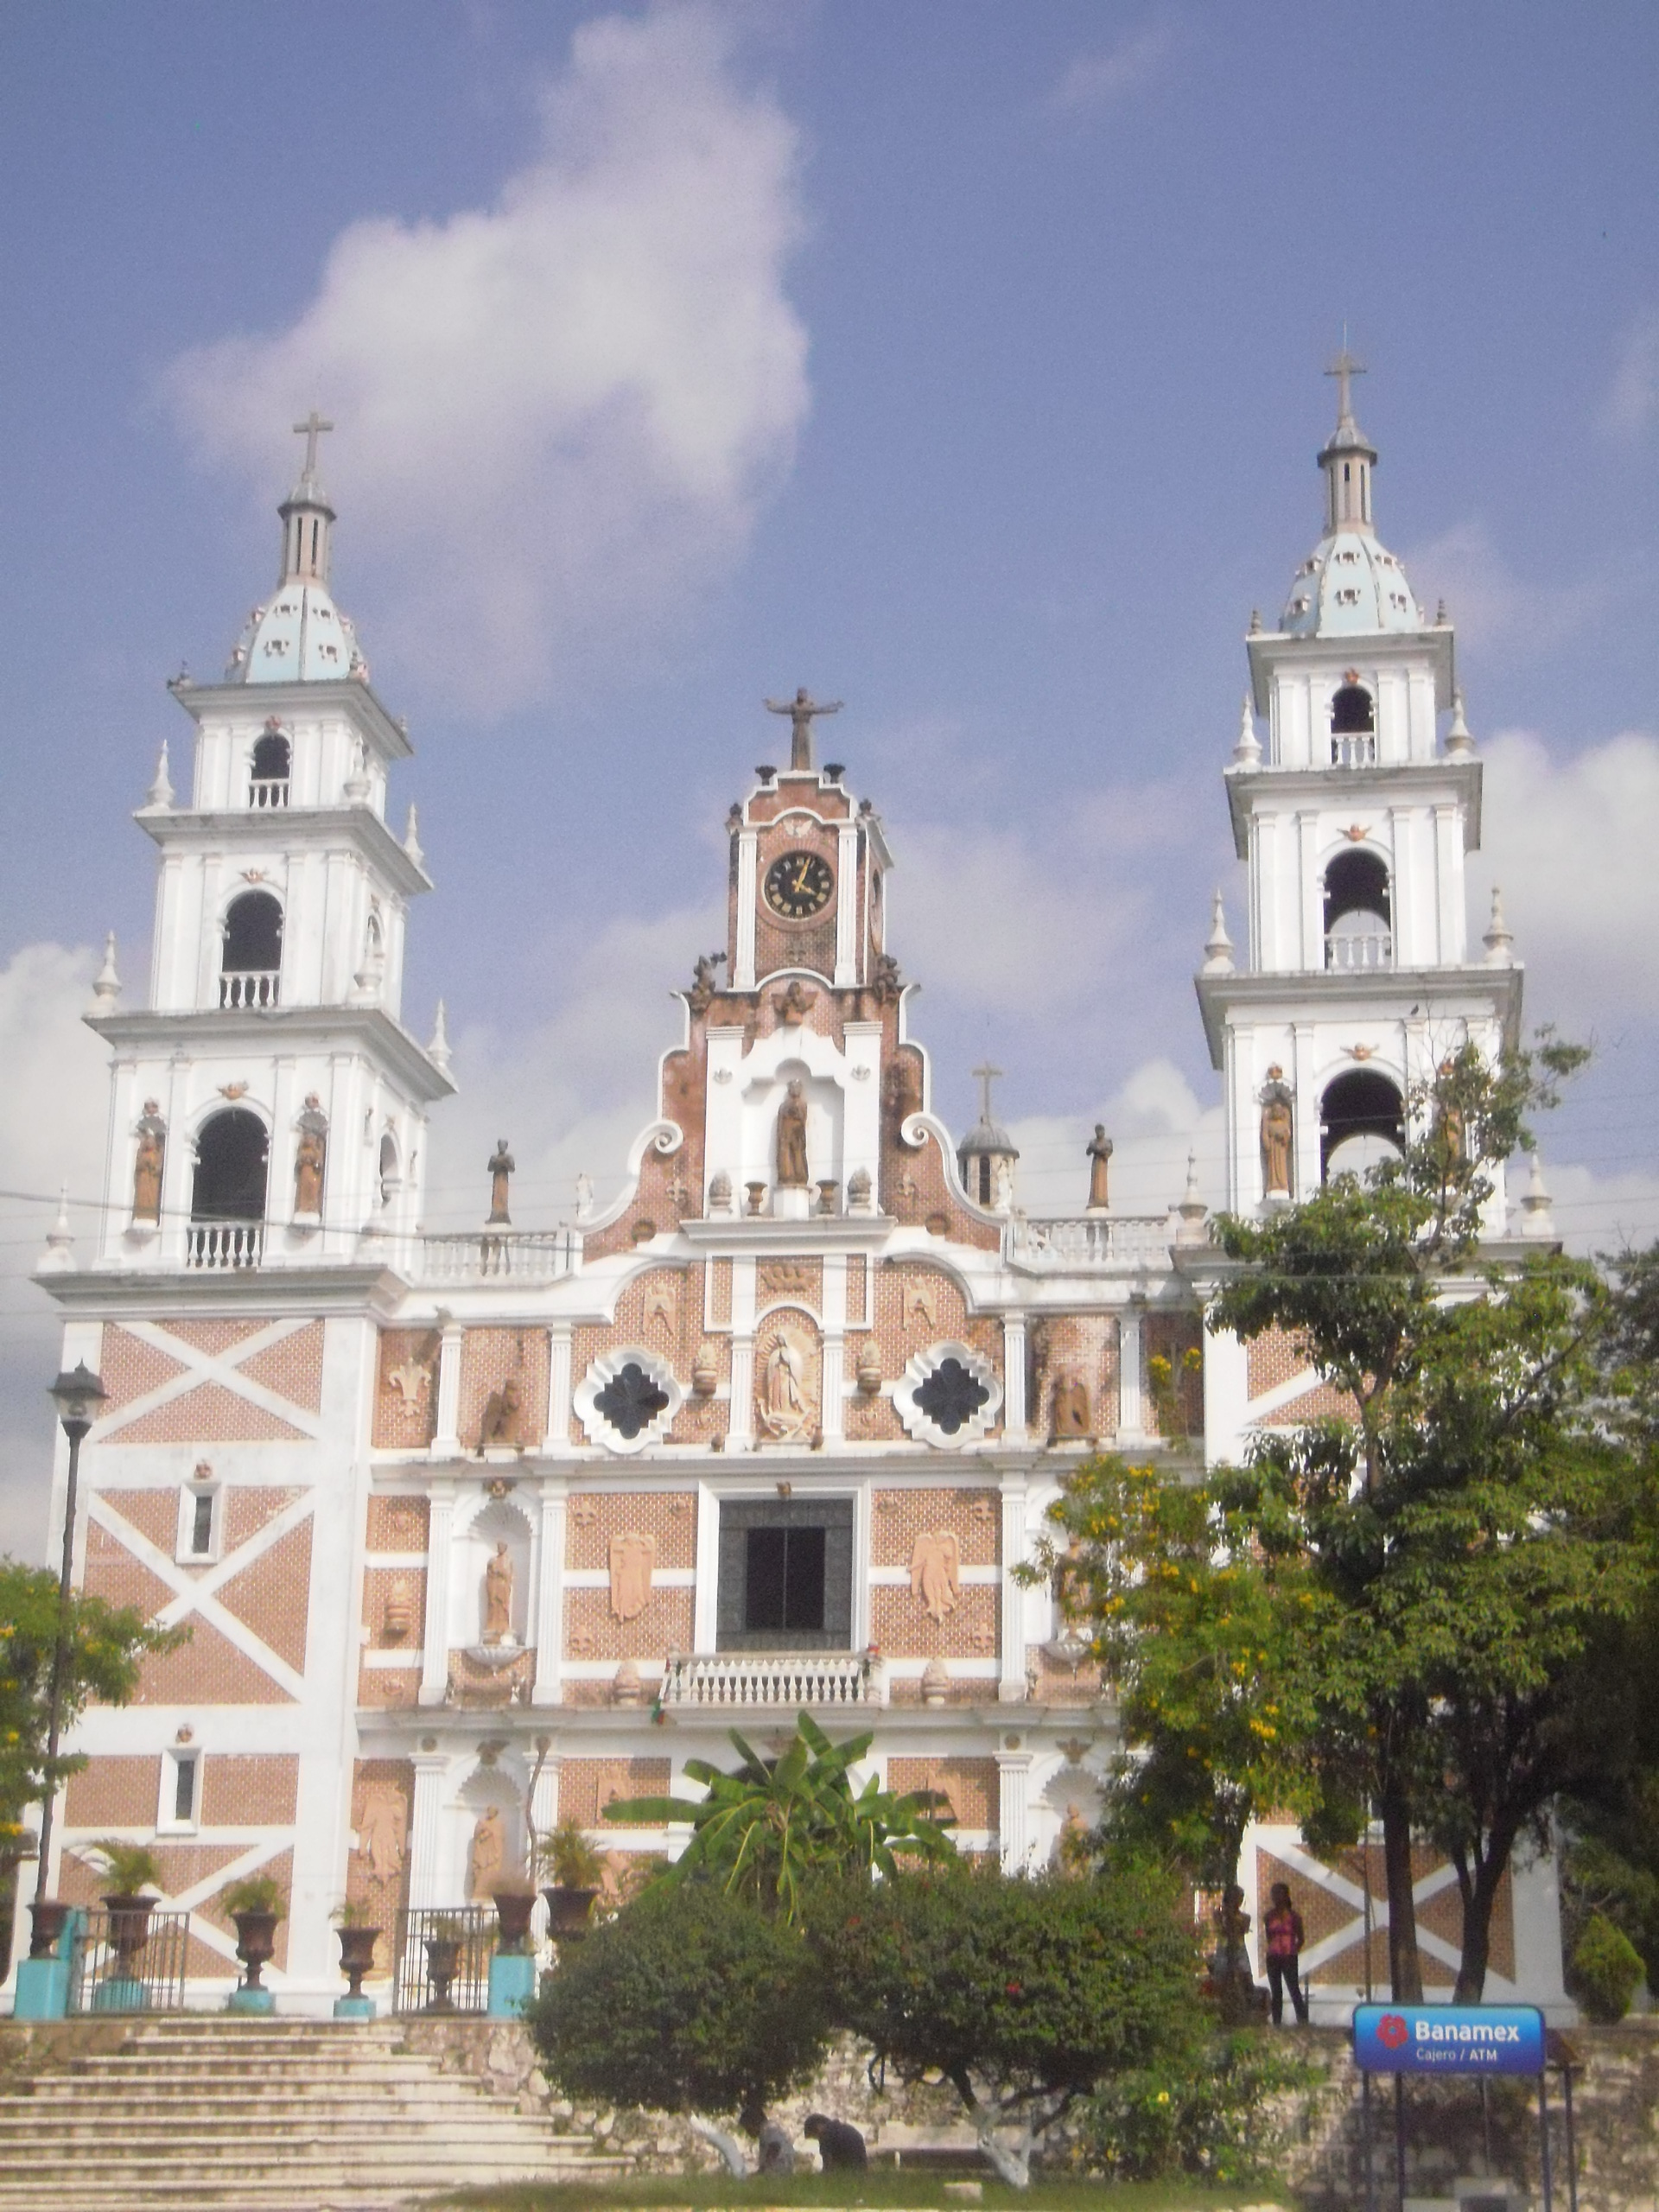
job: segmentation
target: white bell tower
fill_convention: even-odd
[[[331,427],[315,414],[297,429],[308,441],[302,477],[282,508],[282,562],[275,594],[251,613],[221,683],[200,686],[181,676],[169,688],[196,728],[190,795],[181,804],[170,783],[166,751],[138,820],[160,852],[148,1004],[124,1012],[111,962],[99,978],[89,1022],[115,1051],[101,1267],[145,1269],[233,1269],[347,1261],[376,1239],[412,1233],[420,1217],[428,1107],[452,1090],[440,1042],[429,1056],[400,1023],[407,903],[429,888],[410,815],[402,840],[385,823],[389,769],[412,749],[372,689],[353,626],[327,590],[334,512],[317,475],[319,435]]]
[[[1360,367],[1344,351],[1331,372],[1338,383],[1338,424],[1318,461],[1325,478],[1325,533],[1298,572],[1276,631],[1253,621],[1248,644],[1251,683],[1226,780],[1236,854],[1248,866],[1248,944],[1241,965],[1226,930],[1221,894],[1197,987],[1213,1060],[1225,1079],[1229,1208],[1243,1213],[1306,1196],[1329,1173],[1364,1166],[1401,1139],[1409,1093],[1468,1039],[1491,1057],[1518,1037],[1522,980],[1499,918],[1471,961],[1465,920],[1465,854],[1479,847],[1482,775],[1454,683],[1453,634],[1443,614],[1426,622],[1400,563],[1375,537],[1371,485],[1377,454],[1353,417],[1352,380]],[[1501,1186],[1492,1205],[1497,1234],[1504,1222]]]

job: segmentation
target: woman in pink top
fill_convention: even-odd
[[[1288,1986],[1298,2024],[1306,2024],[1309,2018],[1307,1998],[1300,1980],[1299,1962],[1305,1939],[1303,1922],[1293,1905],[1287,1884],[1280,1882],[1271,1889],[1269,1910],[1263,1923],[1267,1971],[1271,1993],[1271,2018],[1275,2025],[1282,2024],[1284,1986]]]

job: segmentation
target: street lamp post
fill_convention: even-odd
[[[64,1696],[70,1651],[70,1619],[79,1449],[107,1393],[83,1360],[74,1370],[62,1372],[50,1388],[69,1446],[57,1629],[48,1687],[48,1776],[41,1829],[35,1904],[37,1914],[46,1901],[56,1786],[53,1773],[59,1752]]]

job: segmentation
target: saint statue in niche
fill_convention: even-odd
[[[296,1151],[294,1211],[296,1216],[320,1216],[321,1210],[326,1160],[327,1122],[321,1110],[318,1094],[308,1094],[298,1122],[298,1141]]]
[[[791,1079],[778,1113],[775,1162],[777,1184],[781,1187],[805,1187],[809,1182],[806,1141],[807,1104],[804,1083],[798,1078]]]
[[[504,1137],[499,1140],[497,1147],[487,1163],[487,1170],[492,1179],[491,1209],[486,1226],[510,1225],[509,1200],[510,1179],[515,1169],[516,1163],[509,1150],[507,1140]]]
[[[807,1396],[807,1351],[798,1337],[786,1330],[777,1337],[766,1358],[760,1379],[759,1414],[763,1428],[775,1439],[791,1440],[803,1435],[812,1424],[814,1414]]]
[[[636,1618],[645,1610],[651,1594],[657,1554],[657,1541],[652,1535],[625,1531],[609,1539],[610,1607],[613,1618],[621,1623]]]
[[[505,1837],[499,1808],[491,1804],[475,1823],[470,1848],[468,1895],[475,1902],[485,1901],[492,1897],[505,1857]]]
[[[165,1148],[165,1122],[160,1117],[157,1100],[145,1099],[143,1112],[137,1125],[137,1144],[134,1167],[132,1217],[135,1223],[159,1224],[161,1206]]]
[[[516,1448],[523,1443],[523,1404],[521,1386],[518,1377],[510,1375],[487,1399],[481,1419],[476,1455],[481,1457],[487,1446],[500,1446]]]
[[[393,1783],[381,1782],[370,1784],[365,1790],[362,1812],[359,1826],[359,1853],[366,1865],[370,1883],[377,1886],[394,1884],[402,1873],[406,1852],[408,1810],[404,1793]]]
[[[1052,1434],[1055,1439],[1087,1437],[1091,1432],[1090,1394],[1086,1384],[1076,1376],[1062,1376],[1056,1382],[1052,1406]]]
[[[916,1539],[910,1569],[912,1595],[919,1599],[925,1611],[940,1626],[958,1605],[960,1591],[960,1548],[957,1535],[951,1530],[938,1530],[921,1533]]]
[[[498,1541],[494,1554],[486,1564],[484,1577],[485,1621],[483,1639],[486,1645],[498,1645],[512,1637],[512,1609],[514,1580],[514,1567],[509,1546],[505,1539]]]
[[[1114,1149],[1113,1141],[1107,1136],[1103,1124],[1096,1124],[1092,1139],[1084,1149],[1090,1164],[1088,1208],[1090,1211],[1105,1211],[1109,1205],[1109,1163]]]
[[[1291,1091],[1283,1080],[1282,1068],[1276,1063],[1268,1070],[1268,1081],[1261,1095],[1262,1111],[1260,1134],[1264,1192],[1269,1196],[1290,1194],[1291,1159],[1294,1127]]]

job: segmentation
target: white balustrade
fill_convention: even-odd
[[[251,782],[249,789],[249,806],[254,810],[265,810],[289,807],[290,786],[289,778],[277,779],[255,779]]]
[[[1333,933],[1325,938],[1326,968],[1332,970],[1376,970],[1392,967],[1392,939],[1390,932],[1357,932],[1348,934]]]
[[[258,1266],[262,1255],[264,1224],[257,1221],[192,1222],[188,1227],[186,1263],[190,1268],[209,1269],[238,1269]]]
[[[573,1274],[580,1259],[582,1239],[578,1231],[563,1229],[549,1232],[486,1231],[429,1236],[418,1241],[417,1270],[423,1281],[454,1283],[504,1281],[547,1283]]]
[[[729,1653],[669,1656],[660,1695],[663,1707],[795,1710],[802,1707],[878,1706],[886,1703],[884,1675],[879,1658],[865,1653],[808,1652]]]
[[[1162,1259],[1172,1239],[1167,1214],[1151,1216],[1094,1216],[1046,1219],[1014,1217],[1004,1225],[1003,1255],[1010,1264],[1027,1268],[1090,1268],[1141,1264]]]
[[[228,970],[221,973],[221,1008],[273,1007],[278,1003],[279,970]]]
[[[1376,764],[1376,740],[1375,732],[1348,734],[1332,734],[1331,741],[1332,766],[1346,768],[1370,766]]]

